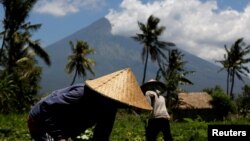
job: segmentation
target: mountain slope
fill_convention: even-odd
[[[95,48],[96,53],[88,57],[96,61],[96,66],[93,68],[96,75],[94,77],[89,73],[85,79],[89,79],[101,76],[108,73],[128,67],[130,67],[136,76],[139,83],[141,83],[143,70],[143,64],[141,58],[142,45],[140,45],[132,39],[128,37],[119,36],[111,34],[111,25],[107,19],[103,18],[86,27],[82,29],[75,33],[66,37],[61,40],[54,43],[46,47],[45,49],[50,56],[52,63],[51,67],[47,67],[43,62],[39,61],[43,68],[43,72],[41,84],[42,88],[42,92],[49,92],[56,89],[70,85],[73,76],[67,74],[65,70],[65,66],[67,63],[67,58],[71,53],[69,42],[70,41],[83,40],[87,42],[91,47]],[[188,71],[189,70],[195,71],[195,73],[189,76],[190,80],[194,83],[194,85],[184,86],[183,88],[188,91],[199,91],[205,88],[212,87],[219,85],[225,88],[226,81],[226,77],[225,72],[218,73],[219,67],[211,63],[201,59],[182,50],[181,50],[184,54],[184,60],[188,62],[186,66]],[[150,62],[149,66],[146,80],[149,80],[150,78],[154,78],[157,70],[157,65]],[[235,89],[238,93],[243,85],[241,82],[236,82]],[[76,82],[83,82],[82,78]]]

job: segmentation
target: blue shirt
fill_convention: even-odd
[[[51,94],[42,99],[36,104],[32,108],[30,112],[30,117],[34,120],[38,122],[42,123],[44,129],[50,134],[55,137],[62,136],[68,137],[75,136],[86,130],[86,129],[95,125],[94,133],[94,137],[98,141],[108,141],[112,130],[117,110],[119,104],[111,99],[107,98],[96,92],[92,90],[83,84],[76,84],[76,85],[53,91]]]

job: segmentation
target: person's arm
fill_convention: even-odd
[[[145,95],[146,97],[146,98],[151,106],[153,106],[155,98],[157,95],[154,91],[147,91]]]
[[[107,112],[103,112],[103,115],[100,116],[98,121],[94,129],[94,133],[93,140],[96,141],[109,141],[110,133],[111,135],[112,130],[115,120],[117,109],[113,109]]]

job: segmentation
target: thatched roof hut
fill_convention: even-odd
[[[179,93],[178,96],[179,100],[177,105],[176,106],[173,110],[173,118],[176,120],[181,120],[184,118],[190,118],[194,119],[198,117],[198,116],[205,120],[210,120],[214,118],[214,114],[212,108],[212,104],[211,106],[210,102],[212,99],[211,95],[205,92],[192,92],[188,93]]]
[[[192,92],[190,93],[179,93],[178,96],[179,100],[178,105],[177,105],[179,109],[210,109],[212,108],[212,104],[211,106],[210,102],[212,99],[211,95],[207,94],[209,93],[203,92]]]

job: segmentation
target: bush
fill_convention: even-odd
[[[246,85],[243,87],[243,92],[241,96],[240,94],[236,101],[237,103],[238,109],[238,113],[243,115],[245,118],[247,115],[247,114],[250,110],[250,86]]]
[[[236,113],[236,103],[232,100],[231,100],[229,96],[226,95],[224,91],[221,87],[217,85],[213,88],[209,88],[202,90],[208,93],[212,96],[212,101],[209,102],[212,104],[214,112],[216,116],[215,118],[219,120],[222,120],[230,115],[230,113]]]
[[[14,104],[13,100],[14,102],[13,96],[15,93],[16,86],[15,85],[13,80],[11,80],[11,75],[7,75],[3,74],[0,77],[0,113],[6,113],[10,111],[13,107],[13,102]]]
[[[185,122],[175,122],[171,124],[172,133],[175,141],[207,141],[207,129],[208,123],[207,123],[199,118],[193,120],[189,118],[185,118],[184,121]]]
[[[216,116],[217,114],[217,119],[222,120],[227,117],[231,113],[236,113],[236,105],[230,98],[230,97],[223,93],[214,91],[211,96],[212,96],[212,99],[211,104],[213,105],[213,109],[214,109]]]
[[[41,67],[37,66],[34,62],[34,60],[25,60],[27,61],[20,62],[19,61],[18,66],[15,67],[15,72],[11,73],[11,74],[6,71],[2,71],[0,74],[0,113],[7,113],[16,112],[20,113],[23,112],[27,112],[37,99],[36,99],[39,88],[40,90],[39,83],[40,81]]]

